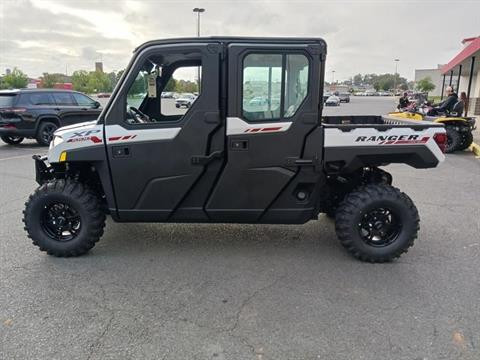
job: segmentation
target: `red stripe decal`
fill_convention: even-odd
[[[272,127],[268,128],[264,128],[261,130],[262,132],[273,131],[277,131],[281,129],[281,127]]]
[[[116,141],[120,139],[122,137],[118,136],[116,137],[109,137],[109,141]]]
[[[126,140],[130,138],[132,136],[124,136],[123,135],[122,140]]]

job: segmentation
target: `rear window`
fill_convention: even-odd
[[[16,94],[0,94],[0,107],[11,107],[13,104]]]
[[[70,93],[64,92],[66,93],[57,92],[59,93],[53,93],[53,96],[56,104],[59,105],[68,105],[75,106],[77,105]]]
[[[54,105],[55,103],[50,93],[33,93],[28,95],[29,103],[33,105]]]

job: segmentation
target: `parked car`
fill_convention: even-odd
[[[49,145],[55,131],[60,127],[97,119],[101,111],[100,103],[82,93],[70,90],[50,89],[19,89],[15,90],[0,90],[0,135],[3,142],[13,145],[21,143],[24,138],[35,138],[40,145]]]
[[[111,94],[112,93],[98,93],[97,96],[99,98],[110,98]]]
[[[185,94],[181,94],[175,101],[175,104],[176,108],[186,107],[187,108],[191,107],[192,103],[193,104],[197,97],[195,95],[188,93],[183,93]]]
[[[172,92],[162,92],[161,94],[161,98],[174,98],[174,93]]]
[[[325,105],[328,106],[339,106],[340,104],[340,99],[339,97],[335,95],[332,95],[326,100]]]
[[[342,102],[349,103],[350,101],[350,93],[346,92],[342,93],[341,92],[338,96],[340,100],[340,102]]]

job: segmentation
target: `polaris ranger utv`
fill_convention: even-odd
[[[40,186],[28,199],[24,213],[25,229],[35,245],[49,254],[63,257],[80,255],[89,251],[102,235],[107,213],[117,222],[164,222],[301,224],[318,217],[321,212],[334,217],[339,241],[355,257],[368,262],[385,262],[400,256],[412,245],[419,229],[419,216],[411,199],[392,185],[392,176],[378,167],[392,163],[404,163],[416,168],[431,168],[443,161],[446,137],[443,125],[377,116],[354,116],[322,117],[326,45],[323,40],[311,38],[225,38],[213,37],[164,40],[147,42],[135,50],[133,57],[108,103],[97,121],[65,127],[56,131],[47,156],[35,156],[36,179]],[[161,94],[171,79],[192,70],[194,78],[201,75],[199,95],[188,109],[176,109],[174,99],[162,98]]]

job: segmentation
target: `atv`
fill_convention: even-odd
[[[447,135],[447,144],[445,152],[450,153],[467,149],[473,143],[473,136],[472,131],[476,128],[475,125],[476,121],[474,117],[463,117],[459,115],[462,111],[458,109],[461,103],[457,102],[451,112],[437,115],[435,116],[429,115],[432,108],[427,101],[419,107],[415,103],[411,103],[408,107],[397,112],[392,112],[388,114],[389,116],[419,121],[430,121],[436,123],[444,124]]]

